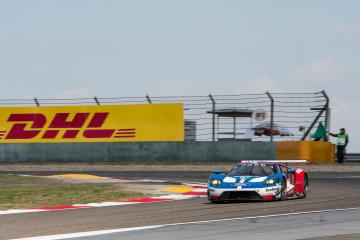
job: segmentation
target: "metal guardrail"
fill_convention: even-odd
[[[349,162],[360,162],[360,153],[350,153],[346,154],[346,161]]]

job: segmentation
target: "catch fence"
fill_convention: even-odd
[[[31,99],[0,99],[0,107],[31,106],[58,106],[81,105],[103,105],[128,104],[184,103],[185,132],[185,140],[192,141],[223,141],[228,140],[246,141],[250,140],[255,141],[268,141],[299,140],[309,138],[313,129],[317,127],[317,123],[322,122],[326,128],[329,124],[329,98],[324,91],[312,93],[273,93],[222,95],[194,96],[157,96],[129,97],[98,97],[88,98],[54,99],[37,98]]]

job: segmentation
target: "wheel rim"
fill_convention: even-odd
[[[303,190],[304,195],[306,195],[308,191],[308,180],[305,176],[304,185],[304,192]]]
[[[286,185],[284,182],[282,185],[281,195],[281,199],[284,200],[286,199]]]

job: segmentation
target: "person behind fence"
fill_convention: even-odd
[[[344,163],[345,156],[346,150],[346,146],[348,145],[349,141],[348,133],[347,135],[346,132],[344,128],[342,128],[341,127],[340,132],[341,133],[335,134],[329,132],[330,135],[334,137],[337,137],[337,143],[336,141],[337,151],[336,150],[337,161],[339,163]]]

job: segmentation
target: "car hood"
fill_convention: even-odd
[[[228,176],[226,176],[223,178],[223,182],[226,183],[237,183],[244,184],[253,183],[257,183],[265,181],[269,176],[236,176],[232,177]]]

